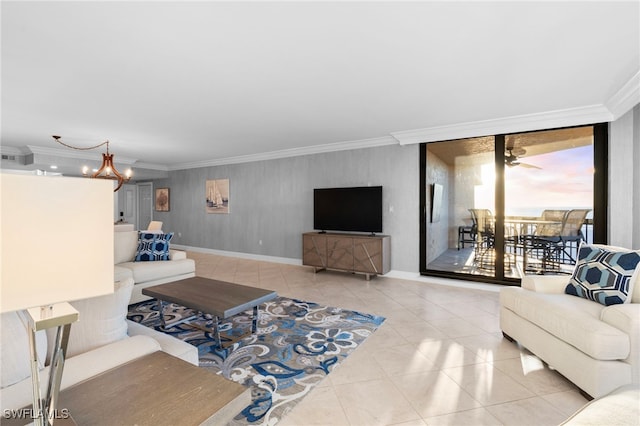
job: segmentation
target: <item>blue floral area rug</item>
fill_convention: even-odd
[[[198,347],[200,367],[206,368],[252,389],[252,403],[236,416],[231,425],[273,425],[281,419],[315,386],[382,324],[386,318],[284,297],[280,297],[259,306],[257,333],[243,338],[238,337],[250,332],[253,312],[247,311],[222,321],[220,329],[223,349],[216,348],[214,334],[192,326],[212,328],[212,318],[200,315],[184,323],[171,327],[171,323],[196,315],[192,310],[173,304],[165,304],[164,313],[168,328],[162,331],[156,300],[148,301],[129,306],[128,318],[144,325],[169,334]]]

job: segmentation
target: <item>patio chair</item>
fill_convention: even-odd
[[[590,211],[590,209],[573,209],[564,212],[560,226],[555,224],[539,226],[534,235],[528,237],[526,242],[528,251],[540,259],[542,263],[542,269],[541,273],[560,270],[560,264],[575,264],[575,259],[572,253],[584,238],[581,229],[585,222],[586,216]],[[555,220],[559,222],[558,218],[560,217],[562,210],[548,210],[545,218],[543,214],[543,220]]]
[[[149,231],[154,232],[152,231],[160,232],[162,231],[162,227],[163,223],[162,221],[151,221],[148,226],[147,231]]]
[[[495,222],[492,212],[488,209],[469,209],[473,221],[472,230],[472,235],[474,235],[476,240],[474,246],[474,263],[478,264],[480,268],[492,268],[494,255],[495,241],[495,234],[494,230]]]
[[[458,235],[457,250],[464,249],[467,242],[472,244],[476,242],[475,231],[474,226],[463,225],[458,227]]]
[[[539,236],[550,237],[559,237],[562,231],[562,227],[566,216],[569,210],[564,210],[546,209],[541,213],[540,219],[544,221],[553,221],[559,223],[549,224],[543,224],[536,226],[535,235]]]
[[[486,269],[494,269],[496,257],[495,242],[495,217],[489,209],[468,209],[472,216],[473,226],[472,234],[475,235],[476,241],[474,245],[474,262],[479,268]],[[505,229],[505,241],[506,245],[515,244],[516,233],[510,232],[511,228]],[[509,268],[513,266],[514,253],[510,253],[505,250],[504,262],[505,266]]]
[[[563,261],[568,261],[573,264],[576,262],[573,253],[577,253],[577,249],[580,243],[586,239],[582,231],[582,228],[586,221],[586,216],[592,210],[588,209],[575,209],[568,212],[563,223],[561,234],[561,253]]]
[[[568,210],[545,209],[538,220],[545,221],[552,221],[556,223],[537,224],[531,234],[526,234],[522,236],[524,248],[527,252],[528,259],[538,259],[541,264],[539,272],[559,271],[559,264],[552,255],[555,245],[561,243],[561,237],[562,229]],[[527,269],[534,264],[530,262],[527,262]]]

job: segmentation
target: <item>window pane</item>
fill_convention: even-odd
[[[580,241],[584,240],[591,241],[591,222],[593,206],[593,130],[591,126],[577,128],[507,135],[505,142],[505,275],[518,278],[525,273],[559,273],[572,271]],[[506,261],[507,256],[514,261],[509,266]]]

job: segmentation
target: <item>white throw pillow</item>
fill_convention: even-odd
[[[0,348],[1,374],[1,389],[21,381],[31,376],[30,355],[29,340],[27,326],[28,323],[24,311],[14,312],[3,313],[0,318],[0,333],[1,344]],[[38,356],[39,368],[43,369],[47,348],[47,334],[43,331],[36,332],[36,345]]]
[[[67,357],[71,357],[128,337],[127,336],[127,328],[126,317],[128,310],[128,306],[134,283],[132,278],[114,283],[114,293],[102,296],[70,302],[72,306],[79,312],[79,320],[72,324],[67,349]],[[49,329],[47,333],[50,341],[55,341],[55,329]]]

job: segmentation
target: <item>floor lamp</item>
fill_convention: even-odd
[[[113,259],[113,182],[93,179],[27,175],[2,172],[0,176],[0,215],[1,253],[0,312],[27,310],[33,390],[33,419],[36,425],[50,425],[56,421],[58,391],[59,393],[71,324],[78,319],[78,312],[67,302],[112,293],[114,280]],[[40,379],[38,356],[35,343],[37,331],[55,327],[57,331],[51,357],[49,381],[44,394]]]

